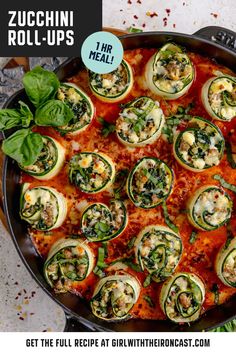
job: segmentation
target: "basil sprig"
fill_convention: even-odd
[[[0,112],[0,130],[7,130],[17,126],[24,127],[28,128],[30,124],[33,119],[33,115],[28,105],[21,101],[19,101],[19,108],[15,109],[1,109]]]
[[[40,105],[53,98],[54,98],[60,85],[60,83],[55,73],[46,70],[39,66],[37,66],[32,70],[26,73],[23,78],[23,84],[27,95],[29,99],[34,105],[35,107],[39,107]]]
[[[29,129],[22,129],[17,131],[9,137],[3,141],[2,148],[3,152],[18,162],[21,166],[28,166],[34,163],[37,159],[43,147],[43,141],[42,137],[39,133],[35,133]]]
[[[62,101],[53,99],[48,101],[44,103],[38,107],[35,113],[35,123],[40,126],[57,126],[55,127],[67,125],[69,122],[74,116],[74,114],[70,108],[65,104]]]

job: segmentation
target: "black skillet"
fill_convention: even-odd
[[[236,297],[231,298],[228,302],[211,310],[206,313],[197,321],[188,326],[180,326],[169,321],[131,320],[124,322],[109,323],[98,319],[92,315],[88,305],[80,297],[70,294],[55,294],[48,286],[42,274],[43,264],[42,258],[37,253],[27,233],[26,224],[19,219],[19,200],[20,188],[19,183],[20,171],[15,161],[9,158],[5,158],[3,170],[3,199],[4,209],[10,231],[16,248],[23,262],[33,277],[47,294],[62,307],[65,312],[67,320],[65,331],[130,331],[135,332],[144,331],[197,331],[208,330],[214,327],[224,324],[226,321],[231,320],[236,316]],[[159,32],[139,33],[122,36],[121,40],[125,49],[131,49],[143,47],[151,47],[158,48],[168,41],[172,41],[185,47],[189,50],[206,56],[215,60],[219,63],[233,70],[236,68],[236,34],[231,31],[218,27],[207,27],[202,29],[193,35],[189,35],[169,32]],[[81,60],[78,56],[77,58],[71,58],[57,68],[56,72],[60,80],[62,81],[76,73],[81,67]],[[13,95],[5,104],[5,108],[11,108],[15,106],[19,100],[28,101],[23,89]]]

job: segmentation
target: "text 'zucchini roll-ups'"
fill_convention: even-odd
[[[189,220],[193,226],[201,230],[209,231],[214,230],[218,228],[223,225],[230,219],[233,205],[232,201],[229,195],[220,188],[213,185],[209,185],[199,188],[193,195],[190,199],[188,205],[188,216]]]
[[[94,266],[94,256],[89,247],[85,243],[78,240],[72,239],[61,239],[54,243],[50,250],[46,261],[44,267],[44,274],[47,281],[50,286],[57,292],[65,292],[69,291],[74,281],[83,281],[91,272]]]
[[[62,83],[58,89],[57,98],[66,104],[73,112],[74,116],[67,125],[59,127],[58,126],[58,130],[63,134],[67,134],[68,133],[72,134],[76,134],[83,131],[88,127],[92,120],[94,116],[95,110],[94,106],[91,100],[88,95],[84,92],[77,86],[75,84],[67,83]]]
[[[159,103],[152,100],[151,98],[143,96],[143,97],[138,98],[133,101],[126,104],[121,112],[119,117],[116,122],[116,130],[118,138],[123,144],[133,147],[144,146],[152,143],[160,136],[163,125],[165,120],[163,112],[159,106]]]
[[[236,77],[228,76],[220,73],[218,77],[211,78],[203,85],[201,93],[203,105],[211,117],[218,120],[225,121],[229,121],[236,116]]]
[[[45,231],[51,230],[60,227],[63,223],[66,217],[67,213],[67,201],[63,194],[59,192],[55,189],[51,187],[43,186],[39,186],[31,188],[30,183],[23,183],[20,201],[20,217],[24,220],[28,222],[34,228],[38,230]]]
[[[89,71],[89,79],[90,87],[94,95],[100,100],[106,102],[117,102],[122,100],[127,97],[131,90],[133,86],[133,76],[132,69],[126,60],[122,60],[122,61],[118,68],[110,73],[104,74],[100,74]]]
[[[127,193],[131,201],[138,207],[146,209],[153,208],[162,203],[166,199],[167,199],[172,189],[173,185],[173,173],[166,163],[156,158],[150,157],[145,157],[140,160],[137,163],[131,171],[128,177],[127,182]]]
[[[106,155],[102,153],[88,152],[82,152],[73,156],[70,162],[69,172],[69,176],[71,183],[75,184],[80,190],[86,193],[97,193],[103,191],[111,186],[115,176],[115,167],[113,162],[111,158]]]
[[[176,138],[174,142],[173,148],[173,152],[176,159],[182,166],[191,171],[196,172],[200,172],[219,164],[223,156],[224,150],[225,145],[223,136],[220,130],[212,123],[202,118],[198,117],[193,117],[189,122],[187,128],[179,133]]]
[[[167,227],[159,225],[151,225],[144,228],[139,234],[135,242],[135,251],[136,261],[141,267],[142,271],[146,270],[151,275],[153,280],[157,282],[161,282],[170,276],[174,271],[179,261],[182,254],[182,242],[180,236]]]
[[[31,175],[37,179],[42,180],[47,180],[54,177],[58,174],[62,167],[64,163],[65,159],[65,150],[59,142],[52,138],[48,136],[42,136],[43,143],[43,147],[40,153],[38,158],[34,164],[27,166],[20,166],[20,168],[30,175]]]
[[[218,253],[215,264],[216,270],[218,276],[225,285],[236,288],[236,238],[234,237],[230,242],[227,246],[227,244],[222,247]]]
[[[123,232],[127,225],[128,221],[128,217],[127,212],[125,206],[123,202],[119,200],[111,200],[109,208],[107,205],[100,203],[96,203],[89,205],[83,213],[81,221],[81,228],[82,232],[87,239],[91,242],[110,240],[118,236]]]
[[[129,316],[129,312],[137,301],[139,297],[140,291],[140,285],[138,281],[132,276],[128,274],[123,274],[121,275],[114,275],[108,276],[100,280],[97,285],[94,292],[93,297],[91,300],[91,305],[92,311],[95,316],[100,318],[104,320],[123,320]]]
[[[181,47],[173,43],[168,43],[159,50],[151,57],[146,66],[145,73],[146,81],[149,89],[155,94],[163,97],[167,99],[176,99],[184,95],[189,89],[193,82],[195,74],[193,65],[191,61],[188,56]]]
[[[184,322],[189,322],[197,320],[199,316],[201,311],[201,307],[204,301],[205,295],[205,290],[204,285],[200,278],[194,274],[188,273],[177,273],[166,280],[162,287],[160,295],[160,304],[163,311],[166,315],[171,321],[183,323]]]

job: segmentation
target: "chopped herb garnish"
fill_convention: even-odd
[[[198,234],[196,231],[192,231],[192,232],[189,239],[189,243],[192,244],[197,240]]]
[[[234,192],[235,194],[236,192],[236,185],[231,184],[226,181],[225,180],[224,178],[217,174],[213,176],[213,180],[214,179],[220,182],[221,186]]]
[[[232,153],[232,149],[231,144],[227,142],[226,144],[226,148],[227,158],[230,165],[233,169],[236,169],[236,154],[235,154]],[[235,160],[234,158],[233,154],[234,155],[235,155]]]
[[[151,284],[152,278],[153,277],[149,274],[144,281],[143,286],[143,287],[147,287]]]
[[[217,305],[219,302],[219,288],[217,284],[215,282],[212,287],[211,292],[213,292],[215,296],[214,301],[215,304]]]
[[[155,306],[154,302],[153,301],[150,296],[146,295],[144,295],[143,298],[148,304],[150,307],[154,308]]]
[[[169,228],[170,228],[176,233],[178,233],[179,230],[177,226],[175,224],[174,225],[170,219],[168,212],[167,206],[165,202],[162,203],[163,212],[165,220],[165,222]]]
[[[132,27],[130,27],[126,30],[130,33],[140,33],[144,31],[141,29],[137,28],[130,26]]]
[[[129,250],[133,247],[136,239],[135,235],[129,242],[127,246]]]
[[[101,125],[102,123],[103,128],[102,129],[102,135],[105,137],[107,137],[109,134],[114,132],[116,128],[117,127],[113,124],[108,122],[101,117],[98,117],[98,120]]]
[[[104,276],[105,275],[103,271],[103,269],[107,267],[108,266],[107,263],[104,262],[105,256],[105,249],[103,247],[99,247],[98,250],[98,256],[97,263],[93,271],[93,273],[99,276],[100,278]]]

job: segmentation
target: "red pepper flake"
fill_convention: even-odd
[[[34,315],[36,313],[31,312],[30,315]]]
[[[132,16],[136,19],[138,19],[138,16],[136,15]]]
[[[165,9],[165,10],[167,14],[167,16],[171,16],[170,15],[171,10],[169,9]]]
[[[142,4],[141,0],[137,0],[138,5],[139,4]]]
[[[156,16],[157,18],[158,14],[156,12],[152,12],[152,13],[148,11],[146,14],[148,16],[152,18]]]
[[[173,27],[174,28],[176,28],[176,24],[174,22]]]
[[[15,299],[16,300],[20,297],[16,296]]]
[[[24,318],[23,317],[19,317],[20,320],[24,321]]]
[[[142,27],[145,28],[146,26],[145,22],[144,24],[143,22]]]
[[[183,2],[183,6],[185,6],[185,4],[187,3]]]
[[[26,295],[27,292],[24,288],[23,290]]]
[[[163,19],[163,24],[165,28],[167,25],[167,21],[168,21],[166,17],[164,18]]]
[[[123,21],[123,24],[126,24],[126,21]]]
[[[18,285],[18,284],[17,280],[14,284],[14,285]]]
[[[215,13],[211,13],[211,15],[215,18],[219,17],[217,16],[219,15]]]
[[[132,4],[132,1],[130,0],[127,1],[128,4]]]
[[[17,264],[17,267],[20,267],[20,264]]]
[[[120,9],[120,12],[123,12],[123,9]]]

